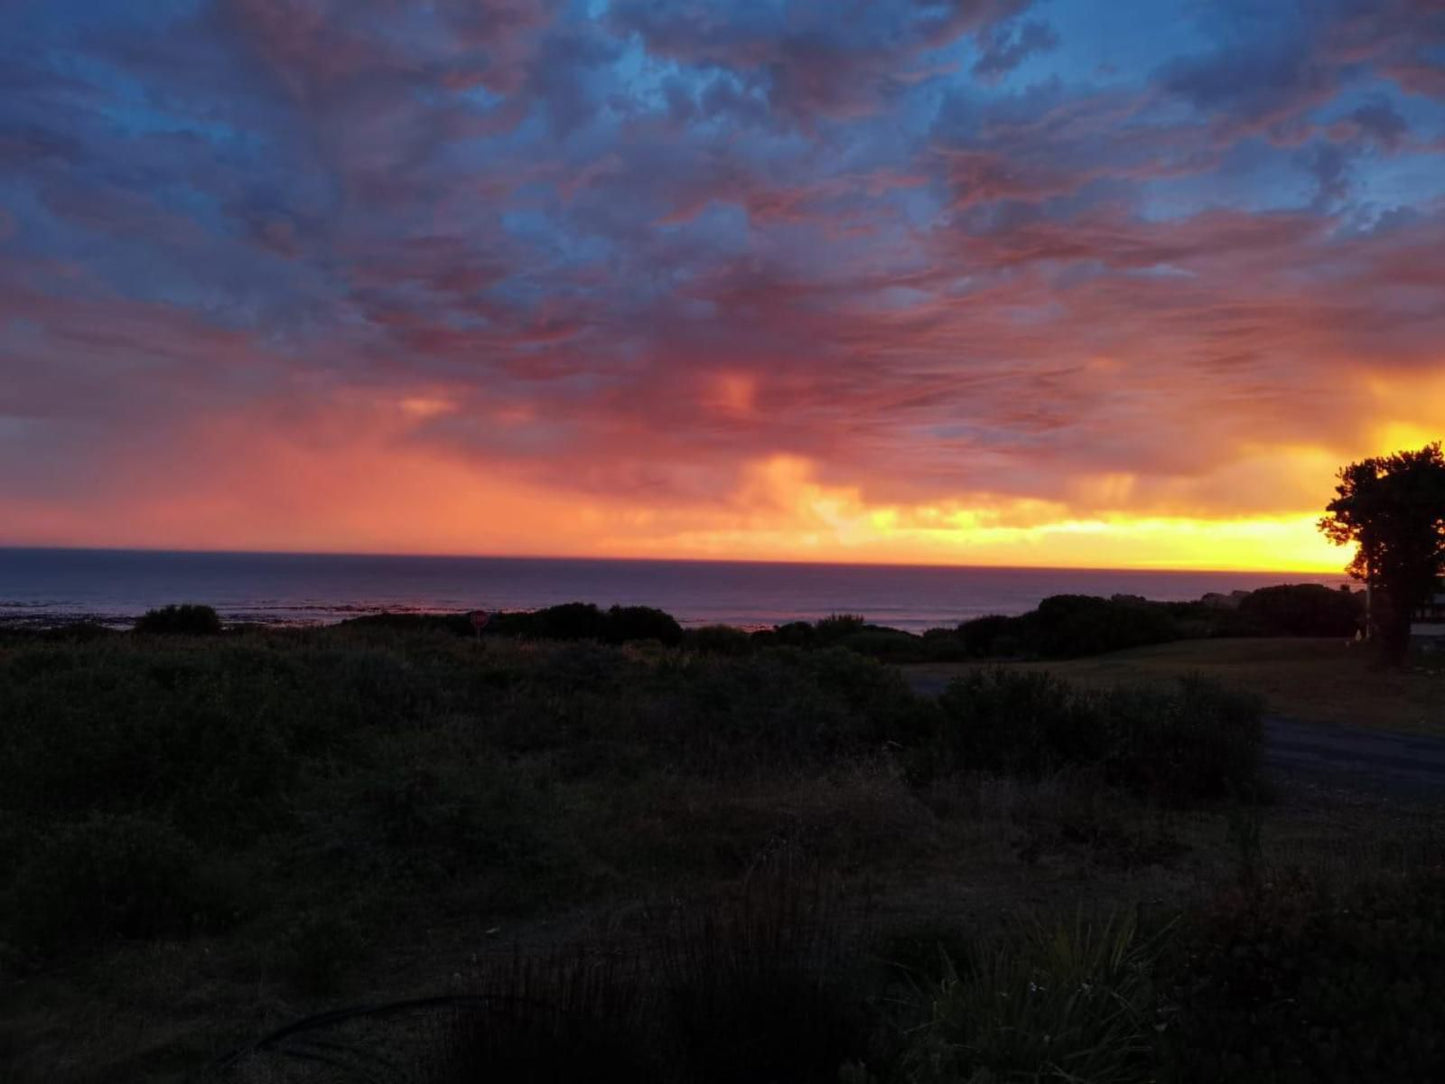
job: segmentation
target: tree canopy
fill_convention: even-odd
[[[1329,503],[1318,527],[1337,545],[1354,543],[1358,548],[1347,569],[1352,576],[1371,585],[1371,629],[1387,659],[1398,661],[1408,648],[1411,611],[1429,598],[1445,568],[1445,459],[1438,441],[1415,451],[1403,451],[1350,464],[1339,471],[1335,499]]]

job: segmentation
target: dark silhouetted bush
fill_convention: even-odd
[[[1033,648],[1041,655],[1052,658],[1065,658],[1102,653],[1178,639],[1178,629],[1165,608],[1159,605],[1131,599],[1108,599],[1075,595],[1059,595],[1044,599],[1035,612],[1032,633]]]
[[[755,647],[754,635],[735,627],[724,625],[710,625],[686,630],[684,644],[690,649],[707,653],[735,656],[745,655],[751,652]]]
[[[858,654],[889,663],[907,663],[929,661],[931,657],[922,639],[900,630],[868,625],[835,640],[836,644]]]
[[[866,620],[862,615],[850,614],[833,614],[814,623],[814,638],[818,644],[830,645],[838,642],[863,630],[866,625]]]
[[[1097,766],[1111,783],[1143,796],[1171,805],[1253,793],[1257,789],[1262,745],[1261,705],[1252,697],[1229,692],[1205,681],[1185,680],[1176,691],[1137,689],[1090,691],[1070,686],[1045,673],[995,670],[972,673],[954,680],[938,699],[943,722],[933,744],[921,746],[912,758],[915,772],[924,776],[961,770],[978,770],[1035,776],[1070,766]]]
[[[608,624],[606,616],[595,604],[575,602],[552,606],[530,614],[531,635],[546,639],[573,640],[589,639],[602,640],[606,638]]]
[[[943,662],[952,661],[962,661],[974,656],[963,639],[954,628],[932,628],[925,631],[922,638],[924,654],[929,661]]]
[[[1254,591],[1240,601],[1239,612],[1241,618],[1250,623],[1260,636],[1351,637],[1363,625],[1363,594],[1330,589],[1316,584],[1270,586]]]
[[[1168,1079],[1187,1084],[1234,1080],[1281,1084],[1305,1081],[1338,1084],[1360,1081],[1424,1082],[1440,1080],[1445,1063],[1445,875],[1437,868],[1382,879],[1358,888],[1333,893],[1295,876],[1226,896],[1201,918],[1177,947],[1175,985],[1163,1039]]]
[[[1180,680],[1176,691],[1123,688],[1090,695],[1105,724],[1107,750],[1105,768],[1108,781],[1164,805],[1182,805],[1230,797],[1251,799],[1259,792],[1263,737],[1261,701],[1250,695],[1227,690],[1215,683],[1194,677]]]
[[[605,639],[613,643],[652,640],[667,646],[675,646],[683,640],[683,630],[679,624],[670,614],[654,608],[643,606],[632,606],[624,607],[615,605],[607,611]]]
[[[775,643],[780,646],[803,647],[813,646],[818,640],[817,631],[814,625],[807,622],[792,622],[779,626],[772,631]]]
[[[987,615],[963,623],[958,626],[957,633],[969,657],[1005,657],[1019,653],[1023,646],[1019,631],[1023,624],[1021,618],[998,615]]]
[[[675,646],[683,640],[683,630],[675,618],[663,611],[645,606],[614,606],[605,612],[591,603],[572,602],[529,612],[495,614],[485,630],[487,634],[553,640],[594,640],[616,644],[647,640],[657,641],[667,646]]]
[[[221,621],[215,610],[209,606],[193,604],[172,605],[150,610],[137,620],[134,629],[138,633],[158,635],[215,635],[222,631]]]
[[[1137,1084],[1156,1081],[1154,1047],[1157,1005],[1153,971],[1160,951],[1159,939],[1142,934],[1131,917],[1094,924],[1081,920],[1054,928],[1043,927],[973,946],[958,963],[945,956],[942,977],[925,988],[924,1024],[910,1032],[902,1060],[906,1073],[902,1078],[916,1084],[1068,1081]]]
[[[951,682],[938,701],[945,718],[938,746],[944,770],[976,770],[1037,776],[1069,765],[1097,763],[1106,755],[1105,721],[1090,698],[1048,674],[1005,670],[989,670],[970,673]]]

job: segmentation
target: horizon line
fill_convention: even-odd
[[[1153,572],[1327,576],[1351,579],[1343,564],[1336,572],[1317,568],[1257,567],[1212,567],[1169,565],[1122,566],[1002,564],[975,564],[940,562],[809,560],[766,558],[676,557],[561,554],[446,553],[373,551],[171,548],[136,546],[104,546],[16,544],[0,542],[0,551],[55,551],[85,553],[117,553],[228,556],[314,557],[464,560],[543,561],[591,561],[624,563],[731,564],[837,567],[909,568],[1073,572]]]

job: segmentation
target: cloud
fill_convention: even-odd
[[[617,2],[595,20],[575,5],[527,0],[401,5],[380,0],[200,0],[188,5],[13,5],[0,13],[0,492],[11,540],[103,541],[88,524],[122,522],[115,542],[221,544],[231,523],[237,545],[599,552],[789,554],[792,536],[818,554],[1001,555],[1011,543],[1058,560],[1071,537],[1141,560],[1126,521],[1303,523],[1335,464],[1433,424],[1423,388],[1445,361],[1445,174],[1439,169],[1445,110],[1426,73],[1441,32],[1430,4],[1225,5],[1168,44],[1169,54],[1125,51],[1104,77],[1065,0],[1041,23],[1027,3],[889,1],[848,10],[807,0],[753,4]]]
[[[995,25],[981,36],[982,53],[971,69],[976,77],[987,81],[996,81],[1014,70],[1030,56],[1053,49],[1059,44],[1059,36],[1049,24],[1034,20],[1029,20],[1016,27],[1001,28]]]

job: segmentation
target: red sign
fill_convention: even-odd
[[[479,631],[487,625],[489,621],[489,614],[485,611],[477,610],[469,613],[469,618],[473,627]]]

